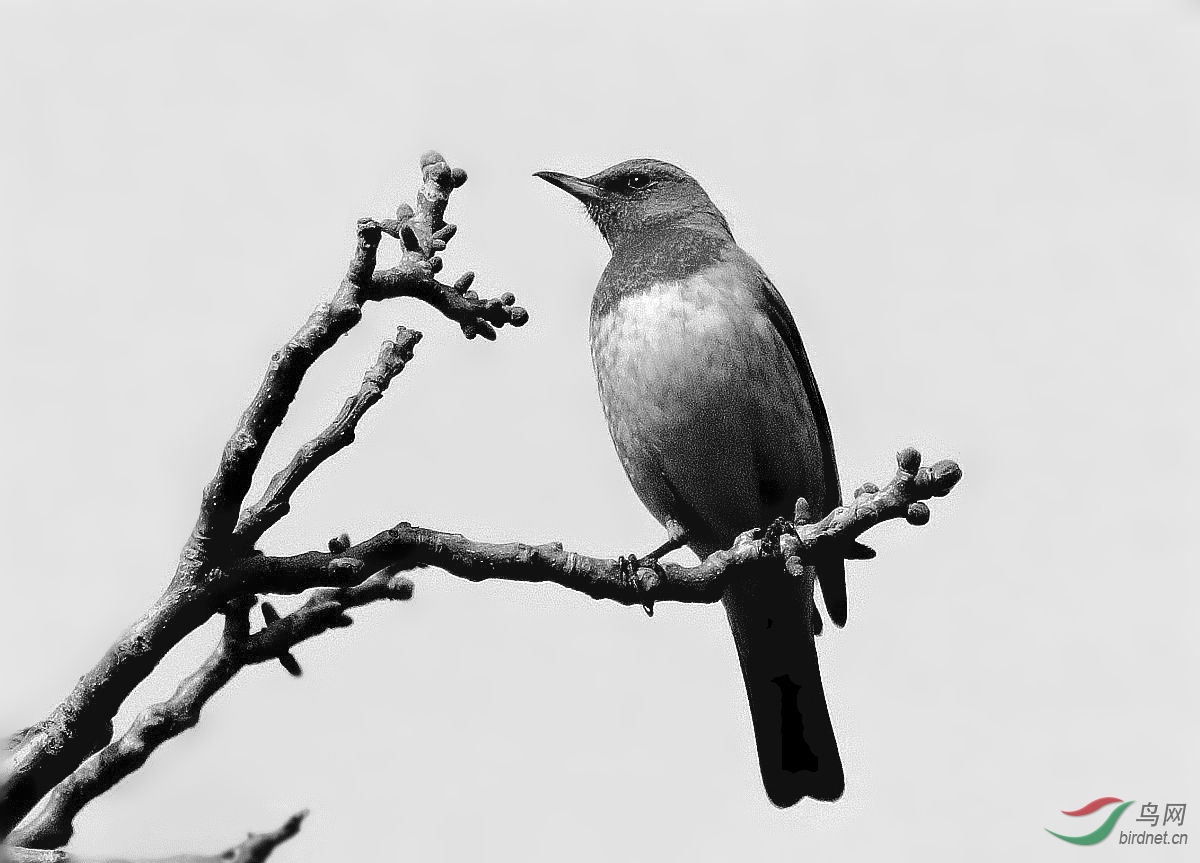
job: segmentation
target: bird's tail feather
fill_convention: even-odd
[[[762,777],[769,799],[779,807],[790,806],[806,796],[825,801],[838,799],[844,790],[844,775],[823,691],[814,639],[813,570],[805,567],[803,580],[791,577],[780,560],[766,560],[754,565],[762,569],[741,573],[722,598],[734,636],[749,699]]]

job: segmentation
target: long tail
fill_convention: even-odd
[[[778,560],[761,562],[763,570],[744,573],[726,589],[723,600],[738,652],[750,704],[762,777],[769,799],[779,807],[791,806],[805,796],[827,801],[839,798],[844,791],[844,775],[824,695],[814,640],[813,571],[806,567],[804,580],[791,578]]]

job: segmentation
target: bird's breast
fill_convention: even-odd
[[[601,403],[619,457],[637,493],[659,520],[684,520],[683,506],[699,524],[711,535],[723,538],[756,523],[765,507],[759,473],[768,468],[799,479],[787,449],[810,443],[797,421],[797,407],[805,398],[792,358],[770,319],[761,311],[746,281],[736,269],[718,266],[680,280],[656,282],[619,297],[591,320],[591,349]]]
[[[591,341],[593,362],[605,407],[655,408],[681,420],[699,410],[733,383],[733,376],[739,365],[737,354],[770,334],[752,334],[751,308],[737,297],[737,292],[716,278],[697,275],[685,280],[657,283],[622,297],[591,322]]]

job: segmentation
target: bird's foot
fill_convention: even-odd
[[[653,616],[653,600],[648,595],[651,589],[667,576],[665,571],[655,555],[640,559],[635,555],[621,555],[618,559],[622,576],[633,588],[639,597],[642,606],[648,616]],[[645,578],[641,575],[641,571],[649,571],[650,576]]]
[[[758,530],[763,556],[779,558],[783,557],[782,539],[785,534],[796,535],[796,523],[778,516],[769,526]],[[823,631],[823,621],[814,599],[810,608],[810,617],[813,634],[818,637]]]
[[[795,527],[790,521],[778,516],[771,524],[761,531],[762,552],[773,557],[782,555],[781,539],[785,534],[795,534]]]

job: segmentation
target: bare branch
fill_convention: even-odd
[[[287,467],[275,475],[260,501],[242,513],[234,535],[247,547],[252,547],[265,532],[289,513],[291,496],[308,477],[327,459],[354,441],[357,424],[369,409],[379,401],[392,380],[403,370],[421,336],[419,332],[399,327],[395,341],[384,341],[377,361],[364,375],[359,391],[347,400],[338,415],[329,426],[297,452]]]
[[[451,287],[432,279],[414,279],[404,265],[375,274],[373,285],[379,298],[412,297],[426,302],[447,317],[459,323],[468,339],[479,335],[489,340],[496,339],[495,329],[506,325],[521,326],[527,322],[528,314],[524,308],[513,305],[515,298],[511,293],[506,293],[497,298],[481,300],[476,292],[468,289],[474,274],[466,273]]]
[[[7,846],[0,846],[0,863],[264,863],[279,845],[298,834],[303,821],[308,815],[308,811],[302,811],[292,816],[277,830],[262,834],[251,833],[241,842],[222,852],[211,855],[191,854],[177,855],[161,860],[130,861],[124,858],[117,860],[79,856],[62,850]]]
[[[115,643],[45,720],[40,722],[0,761],[0,840],[32,809],[35,804],[86,758],[107,744],[112,736],[112,720],[126,698],[173,646],[208,619],[216,609],[202,589],[172,587]]]
[[[443,264],[434,252],[443,250],[455,231],[442,220],[452,190],[465,182],[466,173],[453,171],[440,154],[430,151],[421,158],[423,185],[418,193],[416,211],[404,206],[397,215],[405,218],[385,222],[363,219],[358,224],[358,242],[348,273],[330,303],[318,307],[303,327],[276,353],[251,405],[247,408],[225,448],[218,471],[204,491],[200,516],[193,534],[202,541],[224,538],[235,528],[239,510],[267,444],[285,416],[305,374],[317,359],[360,320],[364,303],[402,296],[421,298],[460,324],[469,337],[474,332],[494,335],[493,326],[522,325],[529,318],[524,309],[515,306],[511,293],[494,300],[470,299],[433,279]],[[378,245],[383,232],[409,238],[401,263],[383,273],[375,273]]]
[[[70,863],[72,857],[66,851],[56,850],[33,849],[21,847],[12,847],[0,845],[0,863]]]
[[[251,863],[263,863],[279,845],[298,834],[302,822],[308,815],[308,811],[304,810],[293,815],[277,830],[263,834],[251,834],[242,842],[213,857],[199,857],[192,861],[179,861],[179,863]]]
[[[361,307],[366,298],[364,288],[374,270],[377,250],[381,235],[378,225],[367,219],[358,223],[357,247],[349,271],[331,301],[318,307],[300,329],[273,357],[259,389],[226,445],[216,474],[203,493],[201,511],[194,533],[202,542],[224,538],[234,527],[243,498],[249,489],[257,466],[272,436],[282,422],[306,373],[316,360],[361,319]]]
[[[183,680],[169,700],[148,707],[138,715],[127,732],[89,759],[58,785],[32,817],[9,836],[13,844],[30,848],[56,848],[68,843],[73,833],[73,821],[84,806],[141,767],[160,745],[198,724],[203,706],[243,668],[286,656],[291,648],[330,629],[351,625],[346,611],[381,599],[406,600],[412,596],[412,583],[402,576],[379,572],[353,588],[321,590],[294,612],[272,621],[257,633],[250,633],[249,613],[255,602],[251,598],[228,604],[224,628],[217,648],[197,671]]]
[[[529,318],[510,293],[481,300],[468,271],[450,286],[437,280],[443,251],[457,230],[443,219],[451,192],[466,181],[466,174],[432,151],[422,158],[422,184],[414,207],[400,206],[393,220],[359,220],[353,257],[338,289],[273,356],[257,392],[225,446],[217,470],[204,491],[196,524],[182,551],[173,580],[159,599],[105,654],[49,717],[9,737],[0,749],[0,827],[0,861],[76,860],[58,849],[72,837],[74,819],[85,805],[143,765],[156,748],[196,724],[207,701],[248,665],[278,660],[292,675],[302,673],[291,649],[327,630],[351,625],[348,610],[377,600],[410,598],[413,584],[397,572],[431,565],[473,582],[493,578],[527,582],[553,582],[596,598],[652,608],[655,601],[713,602],[748,561],[776,556],[798,578],[803,564],[834,556],[863,560],[875,554],[857,539],[874,524],[902,517],[915,526],[931,518],[925,500],[947,494],[962,476],[957,464],[946,460],[922,469],[918,452],[907,448],[898,455],[899,471],[883,490],[864,484],[849,504],[810,524],[807,502],[797,500],[794,519],[740,535],[730,547],[691,567],[670,564],[633,570],[624,562],[565,552],[561,544],[483,543],[402,523],[354,546],[345,535],[329,541],[329,551],[270,558],[252,550],[263,534],[288,514],[294,493],[324,462],[353,442],[358,424],[410,359],[421,334],[401,327],[328,427],[301,448],[272,479],[261,499],[248,507],[245,500],[262,457],[313,364],[361,319],[364,304],[401,296],[421,299],[458,324],[467,337],[495,338],[498,327],[523,325]],[[221,638],[212,655],[167,700],[143,710],[122,737],[113,740],[112,720],[125,700],[177,643],[217,613],[226,615]],[[173,857],[174,862],[260,861],[299,830],[303,812],[272,833],[255,835],[218,856]],[[281,617],[269,603],[262,603],[264,627],[252,633],[249,615],[261,593],[297,594],[316,588],[301,608]],[[404,245],[399,264],[378,273],[376,252],[385,233]]]
[[[808,562],[832,555],[855,558],[865,556],[857,539],[863,532],[882,521],[903,518],[916,525],[928,520],[928,508],[922,501],[947,494],[961,478],[961,470],[954,461],[941,461],[928,468],[920,468],[920,455],[909,448],[899,454],[900,468],[884,489],[864,493],[812,525],[800,518],[788,524],[774,545],[759,539],[755,530],[741,535],[729,549],[712,554],[694,568],[667,563],[659,570],[641,569],[633,579],[623,572],[620,561],[596,558],[565,551],[560,543],[533,545],[521,543],[484,543],[403,523],[340,552],[312,552],[291,557],[252,556],[239,562],[234,570],[244,592],[297,593],[322,585],[354,584],[365,574],[390,566],[394,572],[432,565],[471,582],[496,579],[526,582],[552,582],[598,599],[608,599],[628,605],[652,605],[656,601],[715,602],[741,563],[781,553]],[[802,501],[797,508],[802,516],[808,505]]]
[[[257,392],[226,445],[214,477],[205,488],[196,525],[182,551],[174,578],[160,599],[109,649],[96,666],[83,676],[68,697],[0,760],[0,838],[6,835],[47,792],[112,739],[111,722],[124,700],[180,640],[218,612],[229,595],[230,582],[222,568],[249,547],[233,535],[243,503],[265,448],[283,420],[304,377],[316,360],[361,319],[363,303],[395,296],[416,296],[440,308],[468,332],[489,332],[494,325],[523,323],[528,317],[509,296],[483,301],[437,283],[433,276],[442,266],[436,252],[445,248],[455,230],[442,219],[450,192],[466,180],[463,172],[451,169],[436,152],[422,158],[423,187],[417,197],[417,209],[401,208],[402,219],[379,222],[367,219],[358,222],[356,247],[346,275],[330,302],[319,306],[290,340],[274,355]],[[294,488],[323,460],[343,445],[331,438],[331,450],[300,456],[277,480],[263,502],[249,510],[248,533],[261,532],[282,517]],[[384,232],[408,238],[401,265],[388,271],[388,291],[381,291],[375,277],[378,244]],[[356,419],[350,418],[347,425],[351,433]]]

